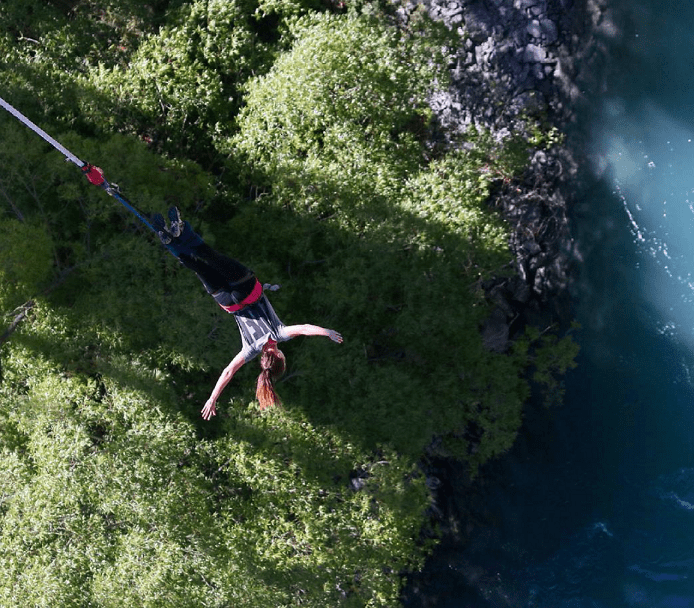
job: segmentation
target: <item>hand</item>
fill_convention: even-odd
[[[333,341],[337,343],[342,343],[343,339],[340,333],[334,330],[327,330],[327,336]]]
[[[201,411],[203,419],[210,420],[212,416],[216,416],[216,400],[210,397]]]

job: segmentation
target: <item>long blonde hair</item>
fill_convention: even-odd
[[[277,347],[277,343],[273,340],[269,340],[265,345],[261,353],[260,360],[261,372],[257,379],[256,396],[262,410],[271,406],[278,405],[282,402],[274,389],[274,382],[282,376],[286,370],[286,362],[284,354]]]

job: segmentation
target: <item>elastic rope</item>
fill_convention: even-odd
[[[104,188],[106,192],[118,201],[132,213],[149,229],[156,234],[158,234],[158,232],[152,225],[142,212],[141,212],[136,208],[124,197],[123,197],[115,187],[105,181],[104,184]]]
[[[64,155],[66,159],[72,162],[81,168],[86,164],[73,154],[29,119],[4,100],[5,99],[0,98],[0,105],[11,114],[36,133]]]
[[[107,193],[118,201],[128,210],[132,213],[148,228],[153,232],[158,235],[158,231],[153,227],[149,220],[124,197],[119,192],[117,186],[111,184],[104,178],[100,169],[84,162],[68,150],[10,104],[0,97],[0,105],[12,115],[60,152],[70,161],[82,169],[88,180],[95,185],[102,187]],[[174,252],[169,249],[173,255],[177,255]]]

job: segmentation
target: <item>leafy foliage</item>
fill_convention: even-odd
[[[1,436],[0,510],[3,520],[0,559],[4,574],[0,590],[3,605],[79,606],[88,603],[107,606],[239,605],[248,607],[291,605],[299,598],[304,605],[391,605],[399,591],[398,571],[419,565],[415,541],[427,499],[424,481],[404,458],[384,451],[377,462],[332,431],[318,430],[301,417],[281,410],[264,417],[255,409],[233,411],[225,420],[218,440],[200,442],[193,424],[180,413],[167,413],[162,406],[177,400],[170,375],[119,355],[93,357],[89,376],[74,371],[87,363],[71,359],[96,342],[87,327],[79,336],[47,308],[6,357],[0,402],[5,420]],[[34,340],[45,340],[47,328],[54,332],[54,359],[37,359]],[[351,487],[349,474],[358,475],[364,483]]]
[[[472,471],[513,444],[528,391],[527,368],[552,389],[575,355],[572,342],[530,332],[506,355],[485,350],[478,330],[489,313],[481,282],[509,271],[506,227],[486,207],[491,182],[521,169],[531,143],[519,139],[499,148],[484,133],[470,133],[464,151],[443,153],[427,146],[427,94],[446,80],[430,61],[441,45],[440,33],[421,18],[416,30],[402,31],[376,6],[363,1],[350,8],[301,0],[97,1],[46,2],[9,0],[0,4],[0,80],[4,96],[83,158],[100,165],[142,209],[161,212],[175,203],[211,245],[248,263],[261,278],[284,285],[272,300],[283,321],[336,327],[346,336],[342,346],[313,338],[286,344],[289,370],[279,387],[285,406],[262,414],[253,400],[253,366],[244,366],[221,401],[218,420],[205,424],[198,414],[219,372],[239,349],[237,329],[187,272],[125,211],[10,116],[0,116],[0,201],[0,317],[8,326],[20,305],[32,299],[10,339],[0,344],[0,602],[1,606],[397,606],[403,573],[420,567],[431,543],[424,538],[429,497],[419,463],[429,453],[457,454]]]
[[[564,394],[563,376],[567,370],[575,368],[577,364],[575,360],[579,352],[579,347],[572,339],[571,332],[580,328],[580,324],[574,322],[570,330],[561,338],[549,327],[542,332],[536,327],[526,327],[525,335],[517,340],[513,347],[517,353],[521,353],[531,361],[534,367],[532,381],[542,388],[546,405],[556,405],[562,403]]]
[[[276,195],[316,215],[329,215],[337,210],[345,220],[358,221],[366,214],[373,221],[380,221],[374,214],[384,210],[385,200],[395,195],[398,183],[425,163],[425,153],[421,141],[428,118],[424,95],[433,86],[436,73],[426,57],[428,46],[414,42],[376,20],[351,13],[346,16],[322,15],[304,19],[296,23],[294,31],[297,41],[291,51],[280,56],[268,74],[249,82],[246,105],[239,118],[239,134],[229,142],[237,157],[253,165],[261,182],[269,180]],[[258,172],[270,176],[263,181]]]
[[[41,284],[47,277],[49,273],[52,250],[52,243],[42,226],[33,226],[10,218],[1,223],[0,226],[4,239],[0,247],[0,306],[2,310],[10,310],[30,298],[37,285]]]

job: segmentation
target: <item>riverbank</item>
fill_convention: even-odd
[[[521,181],[499,185],[491,202],[512,226],[510,245],[514,255],[516,275],[488,285],[488,294],[498,309],[485,329],[491,348],[503,348],[513,333],[527,323],[547,325],[569,323],[573,317],[571,286],[582,258],[572,232],[570,213],[575,202],[576,184],[585,169],[585,135],[576,128],[579,117],[591,101],[591,92],[601,90],[607,59],[606,46],[616,33],[615,19],[604,0],[451,0],[427,3],[428,13],[451,28],[458,28],[466,42],[451,55],[452,87],[430,101],[450,145],[472,125],[488,128],[499,141],[526,128],[529,116],[566,134],[563,143],[548,150],[537,150]],[[519,477],[517,465],[539,459],[558,439],[554,415],[537,399],[531,399],[525,407],[523,428],[511,453],[484,466],[474,481],[456,461],[441,459],[429,463],[430,484],[435,487],[434,516],[441,532],[441,541],[423,572],[410,577],[403,598],[408,608],[486,605],[498,606],[525,605],[531,600],[526,589],[515,589],[512,581],[502,580],[495,570],[494,553],[500,550],[501,528],[523,510],[511,513],[508,505]],[[510,557],[522,564],[522,554]],[[560,504],[565,497],[551,497]],[[542,541],[526,539],[530,544]]]
[[[554,316],[566,321],[570,312],[565,298],[574,262],[581,255],[575,249],[568,218],[574,184],[579,171],[582,144],[575,135],[576,118],[588,102],[586,91],[598,91],[606,60],[605,44],[615,31],[613,16],[603,0],[430,0],[425,3],[431,16],[459,32],[466,42],[450,56],[452,84],[449,90],[431,97],[431,107],[451,146],[472,125],[489,129],[498,141],[526,130],[531,121],[574,135],[549,150],[537,150],[522,180],[509,184],[501,184],[492,201],[512,227],[510,245],[515,257],[518,276],[494,287],[493,294],[507,314],[507,321],[521,313],[551,311]]]

